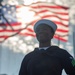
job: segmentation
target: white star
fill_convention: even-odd
[[[6,11],[6,8],[3,8],[3,11]]]

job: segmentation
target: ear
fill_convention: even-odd
[[[54,33],[52,33],[52,35],[51,39],[53,39],[54,35]]]

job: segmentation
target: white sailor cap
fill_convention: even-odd
[[[38,21],[37,21],[34,26],[34,30],[36,34],[36,29],[39,25],[44,24],[45,24],[51,27],[53,30],[55,32],[57,28],[57,25],[53,22],[50,20],[46,19],[42,19]]]

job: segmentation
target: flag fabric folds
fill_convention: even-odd
[[[29,4],[30,10],[31,11],[33,11],[35,13],[34,18],[33,17],[30,23],[29,21],[30,26],[25,30],[24,30],[19,34],[23,35],[27,35],[28,37],[28,35],[32,36],[36,36],[32,33],[34,32],[33,29],[32,30],[34,24],[37,20],[45,18],[45,19],[49,19],[56,23],[58,27],[58,28],[54,36],[54,38],[55,38],[62,41],[66,42],[68,39],[69,25],[68,26],[69,22],[69,11],[68,13],[69,8],[65,6],[55,5],[57,4],[52,4],[44,2],[36,2],[38,3],[34,3],[30,5]]]
[[[11,36],[13,36],[17,34],[25,36],[30,36],[34,37],[36,36],[33,29],[33,26],[37,20],[43,19],[43,18],[52,20],[54,22],[57,24],[58,28],[54,36],[54,38],[58,39],[59,40],[65,41],[65,43],[68,39],[69,25],[68,26],[69,20],[69,14],[68,10],[69,8],[67,7],[54,4],[50,3],[42,2],[36,2],[38,3],[34,3],[30,5],[21,5],[17,6],[13,5],[4,5],[0,6],[0,12],[1,10],[0,15],[0,42],[2,42],[6,39]]]

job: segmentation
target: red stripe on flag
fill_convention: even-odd
[[[15,26],[19,26],[20,25],[21,27],[21,23],[10,23],[10,25]],[[8,26],[8,23],[3,24],[5,23],[0,23],[0,26],[5,26],[3,25]]]
[[[65,9],[65,10],[69,8],[64,6],[58,5],[50,5],[50,3],[42,2],[38,2],[31,4],[36,6],[31,6],[31,7],[35,9],[40,8],[44,8],[44,7],[48,8],[57,9]],[[37,4],[38,5],[36,5],[36,4]],[[48,4],[49,4],[49,5],[48,6]]]
[[[67,32],[68,34],[68,30],[61,29],[57,29],[58,32],[63,32],[61,33],[65,32],[63,33]]]
[[[67,42],[67,39],[61,38],[63,37],[55,36],[53,37],[55,38],[62,41]]]
[[[64,19],[61,18],[55,15],[44,15],[46,16],[42,16],[42,18],[46,18],[51,17],[49,18],[53,17],[57,17],[57,18],[62,20],[69,21],[69,20],[64,18]]]
[[[37,37],[32,33],[33,34],[27,33],[20,33],[20,35],[26,36],[30,36]]]

